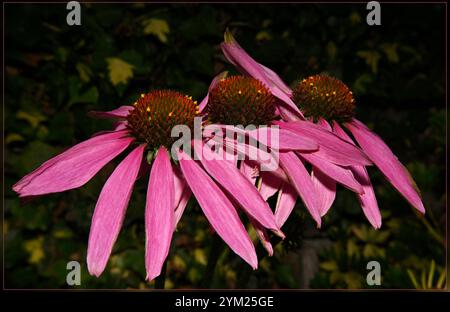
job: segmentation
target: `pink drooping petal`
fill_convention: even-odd
[[[290,97],[290,90],[277,74],[270,69],[257,62],[241,48],[229,31],[225,32],[225,41],[221,44],[222,52],[229,62],[236,66],[238,70],[245,74],[261,81],[266,85],[274,96],[278,98],[297,115],[301,118],[303,118],[302,114]]]
[[[310,152],[319,150],[319,144],[315,141],[286,129],[278,129],[271,127],[261,127],[254,130],[246,131],[249,136],[270,147],[275,148],[282,150],[291,150],[310,151]],[[275,142],[276,139],[279,142]]]
[[[97,202],[93,216],[90,230],[87,254],[87,263],[89,273],[98,277],[104,270],[122,225],[125,214],[139,170],[142,161],[145,145],[140,145],[131,152],[117,167],[108,179],[103,187]]]
[[[218,83],[228,75],[228,72],[225,71],[217,75],[212,81],[209,87],[208,92],[204,99],[201,102],[199,106],[199,111],[202,112],[207,105],[209,97],[209,93],[216,87]]]
[[[265,228],[254,219],[252,217],[248,217],[257,234],[258,238],[260,241],[262,245],[266,250],[270,256],[274,255],[273,254],[273,249],[268,233]]]
[[[123,105],[125,106],[120,106],[119,108],[109,111],[104,112],[102,111],[92,111],[88,113],[90,116],[98,118],[119,119],[125,119],[134,108],[133,106],[129,106]]]
[[[364,151],[382,172],[388,180],[408,201],[415,208],[422,213],[425,213],[425,209],[418,191],[416,184],[405,167],[400,162],[383,140],[378,135],[374,133],[365,125],[361,122],[355,119],[345,125],[352,133],[358,143]]]
[[[174,207],[177,207],[180,201],[185,188],[187,188],[187,184],[181,172],[178,167],[174,166],[172,168],[173,172],[174,188]]]
[[[174,197],[175,213],[174,217],[175,221],[175,227],[181,218],[185,208],[191,196],[191,192],[181,172],[177,166],[173,166],[174,190]]]
[[[147,277],[148,280],[152,280],[160,274],[164,262],[168,255],[172,237],[174,230],[174,212],[175,208],[174,197],[174,176],[169,154],[165,147],[160,147],[151,169],[147,193],[145,216],[146,240],[146,251],[145,258]]]
[[[273,70],[261,64],[259,64],[261,67],[267,78],[278,88],[283,92],[287,94],[290,98],[292,95],[292,91]]]
[[[215,138],[216,139],[224,137],[229,140],[235,140],[236,134],[243,139],[243,144],[249,144],[252,142],[254,146],[263,146],[278,150],[280,149],[285,150],[289,150],[316,151],[319,147],[318,143],[308,138],[302,137],[297,134],[285,129],[281,129],[277,126],[261,127],[251,130],[242,129],[231,125],[214,124],[214,127],[209,127],[203,131],[203,135],[207,138],[212,137],[214,132],[219,128],[222,132],[222,136],[214,134]]]
[[[280,164],[289,178],[297,192],[300,196],[309,212],[320,228],[321,223],[320,214],[318,208],[316,191],[309,174],[302,162],[295,154],[294,152],[285,152],[280,154]]]
[[[178,156],[181,170],[189,186],[196,198],[207,219],[219,236],[228,244],[231,249],[255,269],[257,268],[258,263],[255,249],[253,244],[232,203],[202,168],[185,153],[180,152]]]
[[[235,152],[239,157],[241,159],[245,158],[256,162],[261,165],[261,169],[268,169],[265,171],[275,170],[278,165],[278,152],[265,150],[251,144],[244,143],[237,143],[236,140],[233,140],[226,137],[220,138],[215,137],[211,139],[219,146],[224,145],[227,150]]]
[[[317,191],[317,195],[318,207],[321,216],[323,216],[327,213],[334,201],[336,196],[336,184],[335,180],[322,173],[319,169],[313,167],[311,177]]]
[[[49,160],[32,172],[24,177],[13,186],[13,190],[17,192],[21,196],[39,195],[64,191],[82,186],[87,182],[102,168],[110,161],[127,148],[134,139],[130,137],[123,137],[127,134],[125,131],[109,133],[97,136],[76,145],[64,152]]]
[[[317,124],[326,130],[331,132],[333,130],[330,124],[323,118],[319,118],[317,122]]]
[[[231,165],[237,168],[239,157],[235,150],[229,151],[228,152],[225,146],[221,147],[223,148],[224,161],[226,161]]]
[[[351,168],[354,174],[356,179],[360,182],[364,190],[364,194],[357,194],[358,199],[360,203],[362,209],[366,217],[375,229],[380,229],[382,222],[382,218],[381,213],[378,206],[376,197],[367,171],[365,167],[361,166],[353,166]]]
[[[365,167],[361,166],[352,166],[351,169],[355,177],[363,187],[364,194],[357,194],[358,199],[361,205],[363,211],[365,215],[373,227],[376,229],[380,228],[382,223],[382,219],[380,211],[378,206],[376,197],[367,171]],[[333,122],[333,128],[334,132],[339,136],[352,144],[355,144],[349,136],[345,132],[340,126],[337,122]]]
[[[330,178],[338,182],[344,186],[355,192],[360,194],[364,193],[363,189],[359,182],[355,178],[352,173],[349,169],[338,166],[323,159],[319,157],[314,153],[310,154],[306,153],[298,153],[301,157],[308,162],[314,167]]]
[[[119,121],[114,124],[114,131],[126,130],[127,129],[127,125],[128,125],[127,121]]]
[[[289,121],[306,120],[305,119],[303,115],[299,115],[297,111],[292,110],[290,106],[287,106],[284,102],[279,99],[278,98],[275,104],[276,106],[275,114],[281,116],[282,120]]]
[[[315,186],[317,190],[318,196],[318,200],[319,210],[322,217],[327,213],[334,201],[336,196],[336,182],[324,174],[318,169],[313,167],[311,173],[311,177]],[[317,124],[328,131],[333,131],[331,126],[324,118],[319,118]]]
[[[298,134],[316,141],[319,145],[319,150],[313,153],[320,157],[341,166],[360,165],[369,165],[372,163],[365,154],[360,149],[336,136],[336,135],[320,126],[308,121],[304,121],[286,122],[276,121],[272,123],[278,125],[282,128],[290,130]]]
[[[277,203],[276,205],[275,216],[277,224],[280,228],[282,227],[288,218],[292,211],[295,206],[298,195],[294,187],[289,183],[283,183],[283,184],[279,192]]]
[[[190,198],[191,198],[192,193],[189,187],[187,185],[184,189],[177,207],[176,206],[174,218],[175,220],[175,227],[179,222],[188,203]]]
[[[256,189],[241,173],[235,165],[223,160],[213,159],[214,150],[212,152],[208,145],[202,145],[202,141],[194,141],[194,144],[196,152],[202,151],[201,163],[209,174],[228,192],[230,193],[243,209],[264,227],[273,230],[276,234],[279,230],[276,225],[274,216],[269,206]]]
[[[264,200],[266,200],[270,197],[272,196],[279,190],[283,180],[278,176],[270,171],[266,172],[262,172],[261,175],[261,180],[259,188],[259,192]]]
[[[248,160],[242,160],[241,162],[240,169],[241,173],[254,185],[259,174],[259,171],[257,162]]]

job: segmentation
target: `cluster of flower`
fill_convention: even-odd
[[[192,98],[171,90],[158,90],[143,94],[133,105],[120,107],[108,112],[93,112],[96,117],[111,118],[117,121],[113,130],[99,133],[46,162],[15,184],[13,188],[21,197],[60,192],[82,186],[110,161],[126,150],[131,150],[109,177],[100,193],[93,216],[88,244],[87,261],[89,273],[99,276],[104,270],[122,224],[135,181],[149,172],[149,179],[145,211],[146,243],[145,261],[148,281],[159,275],[168,254],[173,234],[189,199],[194,196],[213,229],[232,250],[256,270],[258,263],[255,248],[238,214],[239,209],[243,211],[256,231],[261,242],[269,254],[273,253],[267,230],[283,238],[282,226],[290,215],[299,196],[318,227],[335,200],[337,183],[353,191],[361,204],[362,211],[374,228],[381,227],[381,216],[366,166],[375,165],[406,200],[420,212],[425,212],[417,187],[406,170],[382,139],[354,117],[355,100],[349,88],[339,80],[325,75],[315,75],[297,82],[293,89],[289,88],[275,72],[252,59],[227,31],[221,49],[228,60],[243,76],[229,76],[224,72],[213,79],[206,97],[198,104]],[[191,139],[183,146],[176,145],[173,135],[174,127],[181,125],[191,130],[199,117],[203,128],[210,126],[240,135],[239,139],[232,135],[213,135],[207,131]],[[278,165],[271,170],[261,170],[268,157],[249,157],[253,150],[265,146],[264,154],[275,158]],[[244,129],[236,126],[264,125],[269,136],[276,136],[276,140],[261,140],[262,128]],[[230,146],[236,148],[226,150],[227,158],[212,157],[211,153]],[[191,147],[211,157],[195,157],[186,151]],[[273,210],[266,201],[276,193],[279,198]],[[210,149],[202,147],[216,141],[222,142]],[[256,141],[262,144],[256,146],[248,141]]]

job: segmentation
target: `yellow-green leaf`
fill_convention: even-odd
[[[266,31],[261,31],[257,33],[256,38],[257,41],[270,40],[272,39],[272,36]]]
[[[330,271],[338,270],[337,269],[338,267],[336,262],[332,260],[331,261],[327,261],[320,263],[320,267],[325,270]]]
[[[197,262],[203,265],[206,265],[207,263],[207,261],[205,253],[203,249],[198,248],[194,250],[194,257]]]
[[[56,230],[53,232],[53,236],[58,239],[63,239],[72,237],[72,232],[70,230],[66,229],[58,229],[60,230]]]
[[[46,117],[43,115],[37,112],[19,111],[18,113],[17,111],[16,117],[19,119],[25,120],[30,123],[30,125],[34,128],[36,128],[41,122],[46,120]]]
[[[377,73],[378,67],[378,63],[381,56],[379,52],[377,51],[369,50],[367,50],[363,51],[358,51],[356,55],[364,59],[366,63],[371,69],[373,73]]]
[[[333,41],[329,41],[327,45],[327,51],[328,55],[332,61],[333,60],[334,60],[336,56],[337,52],[337,48]]]
[[[77,63],[76,68],[79,74],[80,78],[83,82],[89,82],[92,75],[92,72],[90,68],[84,64],[82,63]]]
[[[362,19],[359,13],[355,11],[353,11],[350,16],[349,18],[352,25],[358,24],[360,23]]]
[[[173,266],[178,270],[185,271],[187,266],[185,260],[181,257],[179,255],[175,255],[173,258]]]
[[[36,264],[40,262],[45,256],[45,254],[43,248],[44,238],[45,237],[41,236],[35,239],[25,241],[24,245],[24,249],[29,253],[29,257],[28,261],[31,263]]]
[[[394,63],[398,63],[399,61],[399,56],[397,52],[398,47],[398,43],[386,43],[381,45],[381,48],[386,55],[388,59],[389,62]]]
[[[5,139],[6,143],[7,144],[11,144],[9,143],[23,141],[24,139],[22,135],[15,133],[11,133],[7,135]]]
[[[133,77],[133,70],[134,66],[126,62],[119,58],[111,57],[113,58],[108,58],[106,59],[108,64],[109,76],[111,81],[113,85],[119,85],[117,84],[122,83],[126,84],[127,83],[129,79]]]
[[[358,257],[358,253],[359,253],[358,247],[355,241],[353,240],[348,240],[347,243],[347,253],[349,257],[354,257],[352,256]]]
[[[170,32],[170,28],[168,22],[162,19],[153,18],[149,18],[151,19],[144,20],[142,24],[143,24],[144,30],[144,34],[150,34],[156,36],[161,42],[165,43],[168,41],[167,36]]]
[[[330,284],[334,285],[335,284],[339,282],[342,278],[342,274],[338,271],[333,271],[330,275],[329,280],[330,278]]]

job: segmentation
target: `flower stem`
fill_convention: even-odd
[[[166,260],[163,265],[161,272],[161,273],[157,278],[156,276],[155,283],[155,289],[163,289],[165,288],[165,284],[167,267],[167,260]]]
[[[239,277],[237,283],[237,287],[240,288],[247,288],[248,283],[250,279],[250,278],[255,271],[249,267],[247,263],[243,262],[242,262],[237,271],[239,272]],[[261,244],[258,244],[256,248],[257,256],[258,260],[260,261],[267,256],[267,251],[263,248]],[[272,237],[271,242],[274,249],[282,240],[278,237]]]
[[[211,288],[211,286],[216,266],[218,260],[220,256],[221,255],[225,245],[221,238],[216,234],[214,234],[212,239],[212,243],[210,251],[208,258],[208,261],[204,277],[200,285],[204,288]]]

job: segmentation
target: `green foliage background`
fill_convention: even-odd
[[[422,218],[394,191],[377,170],[369,168],[384,219],[382,229],[376,232],[369,227],[353,194],[341,188],[331,212],[325,217],[322,229],[316,230],[300,202],[283,230],[290,238],[278,244],[273,258],[261,253],[260,268],[253,272],[227,248],[221,253],[212,282],[205,284],[206,267],[213,240],[204,217],[195,203],[191,202],[174,237],[168,263],[166,288],[216,287],[221,288],[371,288],[365,282],[367,261],[376,260],[382,264],[382,288],[442,288],[445,284],[445,153],[445,18],[443,5],[382,5],[382,26],[367,26],[365,5],[288,5],[262,4],[248,5],[226,4],[216,5],[82,4],[82,26],[67,26],[65,5],[5,4],[5,220],[3,226],[5,253],[5,287],[10,288],[66,288],[66,263],[71,260],[80,261],[82,270],[82,288],[153,288],[155,283],[144,282],[144,210],[146,179],[141,179],[136,185],[123,227],[107,268],[100,278],[88,276],[85,255],[91,217],[99,192],[117,160],[110,164],[81,189],[20,202],[10,187],[24,175],[55,154],[101,130],[112,127],[108,121],[90,119],[86,113],[92,110],[107,110],[133,102],[140,93],[159,88],[177,89],[201,101],[213,76],[223,70],[233,70],[221,54],[219,47],[225,29],[229,26],[242,46],[259,61],[276,71],[289,83],[311,74],[326,72],[340,78],[354,90],[358,106],[357,116],[380,134],[411,172],[421,190],[428,213]],[[306,245],[313,254],[312,260],[304,258]]]

